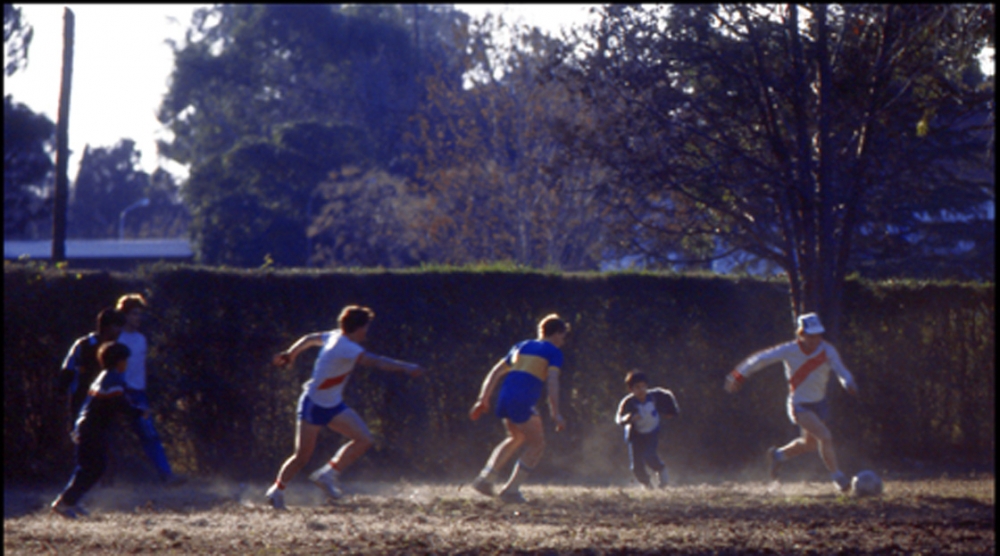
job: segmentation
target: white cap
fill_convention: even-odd
[[[825,330],[819,319],[818,315],[815,313],[808,313],[799,316],[797,320],[799,329],[800,329],[807,334],[821,334],[825,332]]]

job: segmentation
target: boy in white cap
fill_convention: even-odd
[[[730,394],[739,391],[746,379],[752,374],[778,361],[783,362],[789,386],[787,406],[789,419],[800,428],[801,436],[781,448],[772,447],[766,452],[770,478],[776,479],[777,468],[781,463],[799,455],[816,450],[830,473],[832,479],[842,493],[850,490],[850,480],[839,468],[830,430],[826,424],[829,418],[829,408],[826,398],[827,385],[831,369],[835,373],[844,389],[852,395],[857,395],[857,388],[852,375],[843,364],[838,351],[821,337],[825,331],[816,313],[808,313],[797,317],[798,327],[795,340],[757,352],[740,362],[726,378],[725,388]]]

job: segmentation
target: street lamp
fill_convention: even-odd
[[[119,216],[118,237],[119,241],[123,240],[124,232],[124,220],[127,213],[131,210],[135,208],[148,206],[151,201],[147,198],[143,198],[133,203],[121,211]]]

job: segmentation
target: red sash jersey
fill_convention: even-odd
[[[843,364],[837,350],[823,339],[813,353],[805,353],[797,341],[791,341],[755,353],[737,365],[734,372],[743,377],[748,377],[754,373],[774,363],[780,362],[784,363],[785,375],[789,385],[789,404],[812,403],[820,402],[825,398],[827,385],[831,370],[835,373],[845,389],[854,384],[853,376]]]

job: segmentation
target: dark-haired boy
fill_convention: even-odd
[[[79,507],[78,503],[85,493],[97,483],[107,466],[108,436],[117,415],[127,415],[131,408],[125,397],[125,383],[123,375],[130,355],[130,349],[123,344],[108,342],[99,347],[97,355],[103,370],[91,385],[72,432],[72,438],[76,446],[76,456],[77,464],[73,475],[64,490],[51,505],[51,510],[65,517],[74,519],[79,515],[87,515],[86,511]]]
[[[657,387],[650,388],[647,376],[642,371],[632,370],[626,376],[625,383],[630,393],[621,400],[616,417],[616,423],[625,427],[625,438],[628,443],[631,469],[637,480],[647,488],[652,488],[651,478],[646,469],[647,466],[658,473],[660,488],[667,486],[668,481],[665,465],[658,455],[658,435],[662,416],[669,417],[679,416],[679,408],[675,398],[670,390]]]
[[[97,350],[103,343],[116,341],[125,323],[125,317],[113,307],[106,307],[99,312],[96,319],[96,330],[76,340],[69,350],[56,379],[57,391],[68,394],[70,409],[69,430],[73,428],[81,408],[88,394],[89,387],[101,372],[102,367],[97,358]]]

